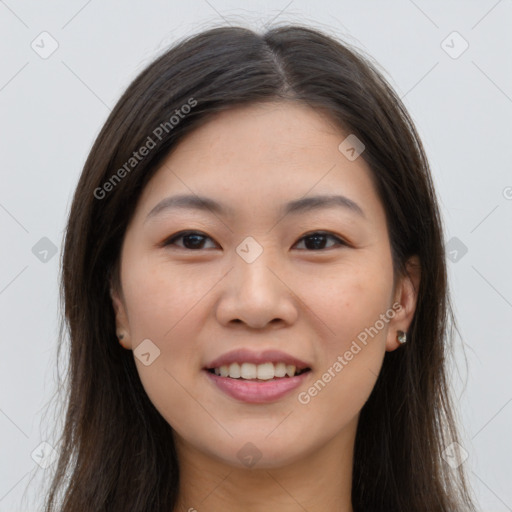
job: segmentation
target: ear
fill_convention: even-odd
[[[401,276],[396,285],[392,308],[395,312],[395,316],[390,320],[389,325],[386,342],[386,351],[393,351],[401,345],[397,338],[397,331],[401,330],[407,333],[416,310],[418,292],[420,283],[421,273],[421,265],[418,256],[413,256],[406,262],[405,269],[405,275]]]
[[[110,296],[115,314],[116,334],[118,336],[119,342],[125,349],[131,349],[131,342],[130,331],[127,312],[126,311],[126,307],[122,295],[111,282],[110,291]]]

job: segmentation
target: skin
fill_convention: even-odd
[[[352,511],[351,500],[353,449],[359,413],[374,385],[386,351],[398,349],[397,330],[407,331],[414,314],[419,277],[418,261],[411,258],[408,276],[394,276],[384,209],[371,182],[371,171],[362,156],[351,162],[337,148],[346,135],[327,118],[309,107],[291,103],[264,103],[224,111],[183,139],[144,188],[124,240],[121,255],[121,289],[111,291],[118,332],[123,333],[122,345],[131,351],[148,338],[161,352],[147,367],[135,356],[140,379],[151,401],[174,430],[180,468],[179,510],[311,511]],[[276,348],[306,361],[312,369],[303,386],[271,404],[249,404],[231,398],[211,383],[202,368],[220,355],[241,346],[257,351]],[[306,404],[298,402],[298,394],[312,386],[349,348],[359,334],[374,323],[396,303],[401,309],[380,329],[324,388]],[[148,213],[165,197],[188,192],[214,199],[233,209],[234,216],[185,209],[165,210],[147,219]],[[333,207],[279,216],[279,205],[305,196],[335,193],[344,195],[361,206],[364,216],[342,207]],[[261,254],[252,264],[240,257],[235,248],[249,235],[264,248]],[[250,441],[261,457],[251,469],[244,465],[236,453]],[[204,235],[203,244],[182,238],[165,247],[164,242],[181,230],[194,230]],[[316,246],[303,236],[320,230],[346,241],[346,246],[328,235]]]

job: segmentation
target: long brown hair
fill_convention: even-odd
[[[422,267],[416,312],[409,330],[407,345],[386,354],[378,380],[360,415],[354,454],[352,500],[355,512],[456,512],[475,510],[462,468],[452,469],[442,458],[443,449],[458,439],[445,367],[451,339],[452,314],[448,295],[442,225],[426,155],[412,121],[399,98],[370,59],[357,50],[315,30],[298,26],[284,26],[259,34],[241,27],[217,27],[181,41],[156,59],[133,81],[115,106],[90,151],[75,192],[67,226],[62,261],[61,291],[69,340],[69,372],[64,390],[67,408],[59,446],[60,454],[45,502],[45,512],[154,511],[172,510],[177,500],[179,470],[171,428],[151,403],[141,384],[131,352],[123,349],[116,338],[114,316],[109,291],[111,283],[119,285],[118,263],[124,234],[143,188],[178,141],[216,112],[256,102],[294,100],[326,113],[344,132],[355,134],[365,145],[363,156],[370,168],[387,217],[395,276],[405,273],[405,263],[411,255],[418,255]],[[152,146],[145,156],[135,161],[130,160],[142,145]]]

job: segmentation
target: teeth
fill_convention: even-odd
[[[295,365],[286,365],[286,373],[289,377],[293,377],[295,375],[296,367]]]
[[[275,372],[273,363],[268,362],[270,363],[266,363],[258,365],[256,369],[257,373],[257,378],[260,380],[269,380],[274,378]]]
[[[214,373],[218,376],[234,378],[267,380],[270,380],[274,378],[292,377],[296,375],[297,370],[295,365],[288,365],[282,362],[276,363],[267,362],[259,365],[251,363],[232,363],[229,365],[223,365],[214,369]]]
[[[240,378],[241,376],[241,372],[240,365],[237,363],[232,363],[229,367],[229,376],[233,378]]]
[[[275,376],[276,377],[284,377],[286,374],[286,365],[283,363],[278,363],[274,365],[275,369],[274,368]]]
[[[241,378],[246,379],[255,379],[257,376],[257,368],[255,364],[249,363],[242,363],[241,367],[240,368],[240,374]]]

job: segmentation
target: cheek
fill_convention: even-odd
[[[124,285],[131,330],[136,339],[154,338],[168,344],[173,335],[182,325],[188,323],[189,317],[200,312],[200,301],[209,293],[217,279],[208,272],[200,272],[196,269],[171,265],[163,263],[144,266],[143,264],[131,266]]]
[[[371,327],[390,307],[389,301],[393,291],[393,278],[391,265],[385,270],[381,265],[363,265],[362,261],[357,265],[347,265],[343,268],[331,271],[328,281],[323,279],[310,279],[301,294],[306,298],[311,309],[325,325],[329,334],[328,339],[329,352],[342,350],[362,332]]]
[[[180,411],[179,417],[194,413],[194,404],[186,390],[190,385],[190,380],[200,369],[200,354],[196,340],[200,339],[202,328],[207,320],[210,308],[204,307],[208,300],[208,294],[221,277],[208,272],[161,263],[144,265],[139,259],[137,264],[131,264],[124,278],[123,288],[126,299],[135,361],[141,381],[150,399],[160,412],[173,424],[179,422],[176,418],[176,411]],[[154,350],[158,355],[151,364],[145,365],[137,356],[136,346],[146,339],[151,340],[150,350]]]
[[[328,287],[316,280],[310,282],[307,291],[311,308],[321,321],[325,335],[318,339],[317,354],[321,363],[314,386],[304,390],[308,396],[304,397],[303,403],[310,398],[312,408],[329,411],[342,417],[356,413],[366,401],[372,390],[381,366],[385,352],[385,344],[390,317],[385,317],[390,307],[389,299],[392,292],[392,268],[384,272],[381,266],[376,266],[373,272],[371,265],[363,267],[353,266],[349,269],[333,274]]]

